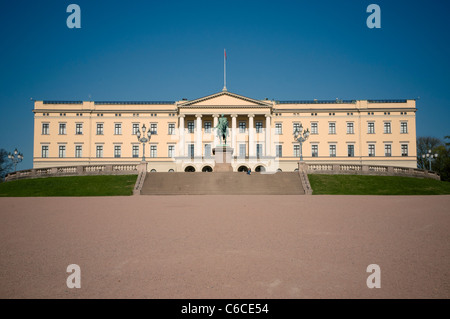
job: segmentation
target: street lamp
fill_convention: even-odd
[[[295,129],[294,134],[294,139],[298,141],[300,144],[300,161],[303,161],[302,150],[302,143],[306,141],[308,138],[310,134],[309,129],[306,129],[306,131],[303,131],[303,127],[301,123],[299,127]]]
[[[13,162],[14,166],[14,171],[16,171],[16,167],[18,163],[20,163],[23,159],[23,154],[19,152],[18,153],[17,147],[12,154],[10,153],[8,154],[8,158]]]
[[[144,163],[145,159],[145,143],[149,142],[151,138],[151,133],[150,128],[147,132],[147,137],[145,137],[146,128],[145,124],[143,124],[142,129],[142,134],[143,136],[141,138],[141,133],[139,129],[139,127],[136,133],[138,141],[142,143],[143,145],[143,155],[142,160]]]
[[[432,159],[436,159],[438,156],[437,152],[436,154],[432,154],[431,152],[433,151],[429,150],[428,149],[428,153],[422,155],[422,156],[423,159],[427,158],[429,162],[429,168],[430,172],[432,170],[431,167],[431,161]]]

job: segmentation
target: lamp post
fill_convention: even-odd
[[[303,127],[301,123],[299,127],[295,129],[294,134],[294,139],[298,141],[300,144],[300,161],[303,161],[302,150],[302,145],[308,138],[310,134],[309,129],[306,129],[306,131],[303,131]]]
[[[430,172],[432,170],[431,167],[431,163],[432,159],[436,159],[438,156],[437,152],[436,154],[432,154],[431,152],[433,151],[429,150],[428,151],[427,153],[422,155],[422,158],[425,159],[425,158],[428,159],[429,163],[429,168]]]
[[[138,129],[136,133],[138,141],[142,143],[143,145],[143,154],[142,161],[145,162],[145,143],[149,142],[151,138],[151,133],[150,128],[147,132],[147,137],[145,137],[146,128],[145,124],[143,124],[142,129],[142,138],[141,135],[141,131]]]
[[[14,171],[16,171],[16,167],[18,163],[20,163],[23,159],[23,154],[19,152],[18,153],[17,147],[12,154],[10,153],[8,154],[8,158],[13,162],[14,166]]]

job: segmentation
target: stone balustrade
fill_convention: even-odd
[[[58,176],[71,176],[78,175],[76,176],[99,175],[128,175],[139,174],[139,172],[146,170],[146,163],[137,163],[135,164],[110,164],[100,165],[98,164],[94,165],[72,166],[63,167],[41,168],[32,169],[17,171],[6,175],[5,180],[6,181],[29,178],[51,177]]]
[[[436,172],[413,168],[400,167],[376,165],[340,164],[312,164],[306,163],[306,172],[309,174],[331,174],[352,175],[370,175],[393,176],[402,176],[424,178],[429,178],[437,180],[440,180],[440,176]]]

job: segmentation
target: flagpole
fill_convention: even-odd
[[[226,84],[226,51],[224,48],[224,86],[223,91],[227,91]]]

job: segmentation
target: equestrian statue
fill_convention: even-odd
[[[226,145],[227,137],[229,133],[228,132],[228,121],[226,117],[225,117],[223,113],[222,116],[218,119],[218,123],[215,129],[217,129],[216,134],[219,138],[221,143],[221,145]]]

